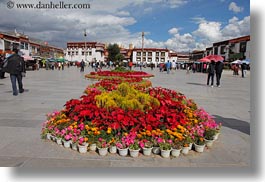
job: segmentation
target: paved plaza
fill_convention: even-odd
[[[214,144],[213,149],[206,149],[204,153],[197,153],[192,151],[186,156],[181,155],[179,158],[166,159],[154,155],[150,157],[143,156],[142,154],[137,158],[125,157],[121,157],[117,154],[109,154],[104,157],[100,156],[96,153],[90,152],[86,154],[81,154],[70,149],[66,149],[50,141],[41,140],[40,135],[42,124],[46,118],[46,114],[56,110],[61,110],[66,102],[73,98],[79,98],[87,86],[95,82],[84,78],[84,75],[93,70],[90,68],[85,68],[85,72],[81,73],[76,67],[70,67],[62,71],[41,69],[37,71],[27,71],[27,74],[23,81],[26,91],[22,94],[15,96],[12,95],[10,78],[8,73],[7,78],[0,81],[0,166],[15,167],[106,167],[249,167],[251,163],[250,150],[250,75],[249,71],[246,78],[237,77],[232,75],[232,71],[224,71],[221,81],[221,88],[216,87],[212,88],[206,86],[206,79],[207,75],[202,73],[191,73],[187,74],[185,70],[180,70],[172,71],[169,75],[165,72],[160,73],[158,69],[152,71],[148,68],[142,70],[155,75],[151,80],[154,87],[159,86],[176,90],[195,100],[198,105],[203,108],[216,118],[216,121],[221,122],[223,125],[220,137]]]

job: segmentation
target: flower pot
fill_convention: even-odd
[[[213,137],[215,141],[216,140],[219,138],[220,132],[216,133]]]
[[[202,145],[198,145],[194,143],[196,153],[197,152],[202,153],[204,151],[205,145],[206,144]]]
[[[70,148],[71,140],[65,141],[67,140],[63,140],[63,144],[65,148]]]
[[[117,153],[117,147],[115,146],[111,146],[109,147],[109,151],[112,155],[113,154]]]
[[[205,139],[206,146],[209,148],[211,148],[214,142],[214,140],[209,140]]]
[[[170,157],[171,149],[169,150],[164,150],[160,149],[161,153],[161,156],[164,158],[169,158]]]
[[[119,154],[121,156],[127,156],[128,154],[128,148],[122,149],[118,148]]]
[[[51,133],[47,133],[46,135],[46,139],[51,140],[51,135],[52,137]]]
[[[96,151],[97,146],[96,145],[95,143],[89,145],[89,150],[92,151]]]
[[[78,149],[80,153],[86,153],[87,151],[88,143],[86,143],[82,145],[78,144]]]
[[[153,146],[152,151],[154,154],[159,154],[160,152],[160,148],[158,147],[154,147]]]
[[[130,156],[133,157],[138,157],[140,149],[135,150],[133,149],[129,149],[130,153]]]
[[[97,147],[98,149],[99,155],[102,156],[106,156],[108,152],[108,148],[101,148]]]
[[[153,150],[152,146],[151,148],[145,148],[144,146],[143,151],[143,155],[148,156],[150,156],[152,152],[152,148]]]
[[[191,150],[193,145],[193,143],[190,143],[189,146],[189,150]]]
[[[182,154],[187,155],[189,152],[189,148],[191,147],[183,147],[181,151]]]
[[[56,142],[58,145],[62,145],[62,138],[60,138],[56,137]]]
[[[71,143],[71,148],[76,151],[77,151],[77,143]]]
[[[181,149],[172,149],[171,151],[171,155],[174,157],[178,157],[180,155]]]

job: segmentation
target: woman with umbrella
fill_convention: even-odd
[[[208,72],[207,85],[209,85],[209,82],[211,78],[211,87],[213,87],[214,81],[215,67],[215,61],[213,60],[212,59],[210,65],[209,63]]]

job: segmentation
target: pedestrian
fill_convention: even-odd
[[[171,63],[170,64],[169,59],[166,64],[167,75],[168,74],[170,73]]]
[[[80,71],[80,72],[84,72],[85,63],[83,59],[82,60],[80,64],[80,68],[81,66]]]
[[[129,69],[132,70],[133,62],[131,60],[129,63]]]
[[[216,81],[217,87],[220,87],[220,81],[223,69],[224,64],[222,63],[224,62],[218,61],[216,64],[215,68],[216,76]]]
[[[5,73],[3,69],[4,63],[5,60],[3,56],[0,56],[0,79],[2,79],[6,78],[5,75]]]
[[[163,72],[163,68],[164,64],[162,63],[160,63],[159,66],[160,72]]]
[[[193,73],[197,72],[196,71],[196,65],[197,64],[193,63],[192,68]]]
[[[246,64],[245,63],[241,64],[242,79],[243,78],[245,77]]]
[[[7,60],[7,65],[4,69],[4,71],[10,74],[10,76],[12,87],[13,95],[16,96],[18,95],[17,85],[16,82],[18,82],[19,89],[19,93],[23,93],[24,92],[22,80],[22,76],[25,76],[26,71],[25,67],[25,63],[23,58],[22,57],[18,55],[18,49],[16,48],[13,49],[14,54],[8,57]]]
[[[213,87],[214,81],[215,66],[215,63],[212,59],[210,65],[209,63],[208,71],[207,86],[209,85],[210,80],[211,78],[211,87]]]

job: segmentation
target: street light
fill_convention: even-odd
[[[87,48],[86,43],[86,35],[87,37],[86,29],[84,29],[84,33],[85,41],[85,53],[84,51],[85,57],[85,62],[87,62],[86,57]]]

